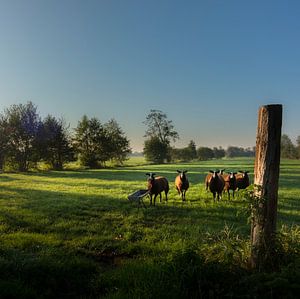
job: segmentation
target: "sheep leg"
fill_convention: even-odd
[[[155,206],[157,194],[155,194],[154,197],[154,206]]]
[[[150,207],[152,204],[152,194],[150,194]]]

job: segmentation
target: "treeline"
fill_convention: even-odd
[[[146,139],[144,145],[143,153],[147,161],[155,163],[174,162],[186,162],[194,160],[202,160],[219,159],[225,157],[231,158],[232,157],[251,157],[255,155],[255,149],[237,147],[231,146],[226,150],[221,147],[217,148],[201,147],[196,148],[196,144],[192,139],[186,148],[172,148],[170,144],[172,140],[175,141],[179,138],[179,134],[174,128],[172,121],[168,120],[167,115],[159,110],[151,110],[149,114],[148,114],[144,123],[147,127],[145,134]]]
[[[65,164],[71,161],[79,160],[81,165],[95,168],[104,166],[107,161],[115,161],[120,164],[126,159],[131,150],[129,146],[129,141],[117,122],[113,119],[103,124],[96,118],[89,118],[84,115],[75,129],[71,131],[65,121],[49,115],[42,119],[38,113],[37,108],[31,101],[26,104],[13,105],[6,109],[0,115],[0,170],[7,168],[22,171],[27,171],[32,168],[37,167],[38,162],[43,162],[49,165],[49,167],[55,170],[62,170]]]
[[[255,157],[255,148],[243,148],[241,147],[229,146],[226,150],[221,147],[212,147],[214,148],[206,147],[200,147],[196,148],[195,142],[191,140],[186,148],[174,148],[170,149],[171,153],[171,161],[186,162],[194,160],[202,160],[200,161],[215,159],[220,159],[226,157],[226,158],[241,157]]]
[[[31,101],[25,104],[13,105],[5,109],[0,115],[0,170],[7,169],[22,171],[27,171],[32,168],[36,168],[40,162],[47,164],[51,169],[62,170],[65,164],[72,161],[79,161],[82,166],[93,168],[104,167],[108,161],[121,165],[128,157],[131,152],[128,139],[116,120],[112,119],[102,124],[98,118],[88,118],[85,114],[78,123],[77,127],[71,130],[64,119],[48,115],[43,119],[38,113],[37,108]],[[171,140],[176,141],[179,137],[173,126],[172,121],[168,120],[166,115],[159,110],[151,110],[144,123],[147,127],[143,153],[147,161],[157,163],[184,161],[219,159],[225,157],[254,157],[255,149],[230,146],[225,150],[221,147],[200,147],[196,148],[195,142],[191,140],[187,147],[181,148],[171,148]],[[300,159],[300,135],[297,139],[297,143],[295,146],[287,135],[282,135],[281,152],[283,158]]]
[[[300,159],[300,136],[298,136],[296,140],[296,144],[293,143],[288,135],[284,134],[283,133],[281,140],[281,156],[282,158],[291,159]]]

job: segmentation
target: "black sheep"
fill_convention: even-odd
[[[236,178],[236,182],[237,188],[238,190],[242,189],[246,189],[250,184],[250,180],[248,175],[249,171],[241,171],[241,170],[237,172],[241,173],[237,175]]]
[[[222,197],[222,193],[224,188],[225,182],[223,178],[219,173],[220,171],[218,170],[214,171],[210,170],[210,173],[212,173],[212,175],[208,184],[209,189],[213,194],[214,202],[216,199],[217,196],[218,202],[221,197]]]
[[[209,183],[211,179],[212,175],[212,173],[208,173],[205,179],[205,188],[207,192],[209,188]],[[220,170],[217,170],[218,174],[224,175],[223,174],[223,172],[226,170],[224,169]]]

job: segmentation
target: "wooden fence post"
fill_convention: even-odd
[[[266,270],[271,267],[275,267],[276,259],[274,254],[277,213],[278,183],[279,179],[280,157],[281,136],[282,116],[282,105],[268,105],[260,107],[258,114],[258,122],[256,144],[256,152],[254,172],[254,192],[251,231],[251,263],[252,267],[261,270]]]

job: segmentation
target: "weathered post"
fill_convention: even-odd
[[[277,208],[278,188],[280,161],[281,130],[282,122],[282,105],[269,105],[260,107],[258,114],[258,121],[256,145],[256,152],[254,174],[254,192],[252,217],[251,232],[251,266],[259,270],[263,270],[274,266],[274,259],[275,239],[277,215]]]

